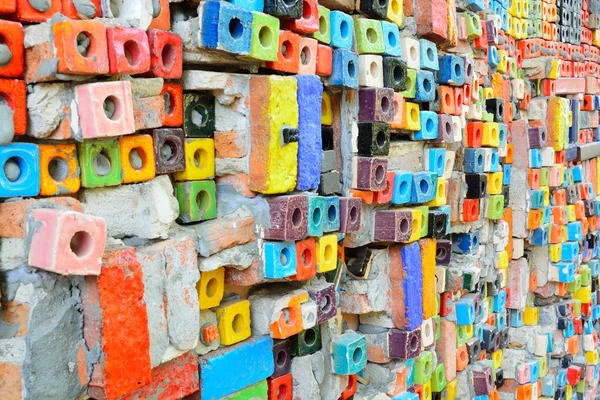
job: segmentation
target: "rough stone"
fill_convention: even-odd
[[[179,212],[179,206],[173,194],[173,188],[168,176],[162,175],[150,181],[138,184],[134,184],[108,188],[88,189],[83,189],[81,199],[86,213],[105,218],[109,236],[118,237],[135,236],[152,239],[157,238],[167,238],[170,227],[178,216]]]

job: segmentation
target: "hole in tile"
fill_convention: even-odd
[[[95,155],[92,163],[92,167],[97,175],[102,177],[107,175],[111,172],[112,168],[112,164],[110,159],[110,155],[107,150],[103,149],[103,150]]]
[[[384,132],[379,130],[376,136],[376,141],[377,147],[381,148],[385,146],[386,142],[386,136]]]
[[[405,234],[409,232],[409,228],[410,228],[408,219],[406,218],[405,218],[401,220],[400,225],[400,229],[401,233]]]
[[[143,167],[145,163],[146,159],[146,155],[142,147],[136,147],[131,150],[128,157],[131,167],[136,170],[141,170]]]
[[[307,1],[303,1],[303,9],[302,18],[307,20],[311,18],[312,14],[312,9],[311,4]]]
[[[230,20],[228,29],[231,37],[236,40],[241,38],[244,32],[244,27],[240,19],[235,17]]]
[[[314,345],[316,343],[317,337],[315,330],[311,328],[306,330],[303,336],[304,342],[306,346],[310,347]]]
[[[313,218],[313,224],[315,225],[319,225],[321,222],[321,209],[320,207],[316,207],[313,211],[312,220]]]
[[[328,218],[330,222],[334,222],[337,218],[337,207],[333,204],[329,206],[328,211]]]
[[[355,68],[354,61],[350,60],[348,63],[348,69],[347,67],[348,72],[348,76],[351,78],[354,78],[356,73]]]
[[[363,355],[363,351],[360,347],[356,347],[353,352],[352,357],[354,363],[357,364],[361,362]]]
[[[174,142],[170,140],[166,140],[162,145],[160,151],[161,157],[166,161],[171,161],[176,158],[175,157],[177,152],[177,147]]]
[[[377,32],[372,28],[367,28],[366,32],[366,36],[369,43],[371,44],[375,44],[377,41]]]
[[[327,262],[331,262],[334,256],[334,254],[333,247],[329,244],[325,246],[324,253],[324,260]]]
[[[103,108],[105,116],[112,121],[116,121],[121,118],[122,110],[121,103],[117,97],[112,95],[105,98],[103,104]]]
[[[124,43],[124,54],[130,66],[135,67],[140,63],[140,49],[138,44],[134,40],[130,40]]]
[[[288,61],[291,61],[293,57],[294,51],[293,47],[291,42],[287,40],[284,40],[281,46],[281,53],[284,58]]]
[[[369,71],[371,76],[375,79],[377,79],[379,75],[379,68],[376,62],[374,61],[373,60],[370,64]]]
[[[196,167],[201,169],[206,167],[208,155],[207,153],[204,149],[200,148],[195,151],[194,156],[194,162]]]
[[[302,212],[300,208],[295,208],[292,214],[292,223],[295,228],[297,228],[301,225],[302,221]]]
[[[59,157],[54,157],[48,165],[48,172],[51,178],[56,182],[63,182],[67,177],[69,172],[69,168],[67,162],[63,158]]]
[[[417,60],[417,51],[416,46],[412,45],[411,45],[409,49],[410,60],[415,61]]]
[[[319,19],[319,32],[321,35],[325,35],[327,32],[327,25],[328,21],[327,20],[324,16],[320,16]]]
[[[211,202],[209,193],[205,190],[201,190],[197,193],[196,198],[196,204],[198,211],[199,216],[203,216],[208,208],[209,208]]]
[[[291,260],[291,255],[289,249],[285,248],[283,248],[280,253],[280,264],[285,267],[286,266],[288,265]]]
[[[219,287],[217,278],[211,277],[213,278],[210,278],[206,285],[206,296],[210,298],[214,297],[217,293]]]
[[[177,57],[177,52],[175,46],[169,43],[167,43],[163,48],[161,52],[161,57],[164,68],[168,70],[172,69],[175,64]]]
[[[384,168],[382,165],[378,165],[375,170],[375,180],[377,184],[381,184],[384,181],[385,177],[385,173]]]
[[[309,248],[305,248],[301,254],[301,258],[303,265],[308,266],[310,266],[312,263],[312,252]]]
[[[92,41],[91,34],[87,32],[83,31],[78,34],[76,38],[76,48],[79,54],[82,56],[87,58],[89,55],[90,50]]]
[[[92,251],[93,247],[93,239],[91,235],[87,232],[83,231],[77,231],[72,237],[70,241],[70,250],[79,258],[83,258],[87,256]]]
[[[282,350],[281,350],[277,352],[276,362],[279,367],[280,367],[284,366],[288,359],[288,355],[286,351]]]
[[[393,74],[395,82],[400,82],[404,79],[405,75],[405,72],[403,68],[399,66],[395,66],[393,69]]]
[[[352,224],[355,224],[357,221],[358,223],[358,209],[356,206],[352,206],[350,210],[350,220]]]
[[[239,313],[234,316],[234,317],[232,321],[232,328],[235,333],[238,334],[242,332],[244,328],[244,319],[243,314]]]
[[[296,313],[294,309],[290,307],[285,307],[281,312],[283,318],[283,322],[288,326],[293,325],[296,323]]]
[[[302,65],[306,65],[305,66],[310,64],[312,56],[310,47],[306,46],[304,46],[301,51],[301,61]]]
[[[390,99],[386,96],[381,98],[381,109],[383,113],[385,113],[389,112],[391,105]]]

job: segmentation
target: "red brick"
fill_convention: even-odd
[[[24,337],[27,333],[30,308],[28,304],[15,301],[9,301],[1,303],[1,321],[9,327],[16,326],[17,330],[14,337]]]
[[[142,269],[136,257],[134,248],[123,247],[107,250],[104,255],[102,271],[98,278],[87,278],[88,283],[84,297],[84,315],[90,313],[87,321],[97,324],[86,331],[86,322],[84,318],[84,335],[86,342],[100,339],[104,357],[102,363],[94,365],[88,393],[91,397],[114,399],[141,388],[151,382],[150,347],[146,306],[143,298],[144,292]],[[97,292],[99,302],[92,301]],[[94,328],[102,330],[97,332],[88,332]],[[101,329],[97,323],[101,314]],[[92,309],[87,308],[91,303]]]
[[[40,200],[30,199],[0,204],[0,221],[3,221],[0,225],[0,237],[9,238],[21,238],[26,237],[27,221],[30,210],[34,207],[40,207],[41,205],[48,204],[54,206],[58,205],[69,209],[76,212],[83,212],[83,208],[81,204],[77,199],[69,197],[58,197]]]
[[[22,399],[22,373],[20,365],[0,362],[0,399]]]
[[[448,382],[452,380],[456,377],[456,327],[454,323],[443,318],[440,318],[440,338],[436,343],[436,351],[438,356],[439,362],[444,364],[445,368],[446,379]]]
[[[405,0],[407,1],[403,1],[403,12],[404,16],[409,16],[409,17],[414,15],[414,11],[413,2],[412,0]]]
[[[262,283],[264,277],[262,271],[262,261],[256,258],[250,267],[243,270],[238,270],[234,268],[225,268],[225,284],[235,286],[249,286],[257,284]]]
[[[216,178],[216,184],[228,184],[232,186],[238,193],[246,197],[251,198],[255,197],[257,194],[251,191],[249,185],[249,175],[242,173],[236,173],[238,174],[233,174],[221,176]]]
[[[445,43],[448,38],[448,16],[446,4],[445,0],[417,0],[415,14],[417,26],[417,34],[421,37],[428,39],[438,44]],[[404,1],[404,9],[406,16],[407,4],[413,3],[410,1]]]
[[[240,158],[247,155],[247,149],[245,141],[246,134],[244,133],[231,131],[233,132],[214,132],[215,150],[215,158]]]
[[[145,386],[122,397],[118,400],[131,400],[155,398],[162,400],[177,400],[189,395],[199,390],[198,363],[196,356],[189,352],[177,358],[153,369],[152,374],[151,382]]]
[[[556,95],[575,94],[580,93],[584,93],[586,88],[586,83],[585,78],[560,78],[555,80],[555,85]]]
[[[133,99],[133,105],[135,129],[137,131],[156,128],[163,126],[164,114],[164,96],[159,96],[144,98],[139,98]]]
[[[239,245],[248,243],[257,239],[254,232],[255,220],[251,217],[246,218],[224,218],[204,223],[200,225],[198,244],[199,252],[203,256],[207,257],[222,250],[230,248]]]

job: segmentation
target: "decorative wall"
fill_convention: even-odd
[[[395,400],[599,399],[600,261],[600,127],[600,0],[229,0],[1,0],[0,17],[0,399],[146,399]]]

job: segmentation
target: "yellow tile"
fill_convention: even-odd
[[[487,183],[488,193],[491,194],[495,195],[502,194],[502,189],[503,173],[501,172],[495,172],[493,173],[488,173],[487,176]]]
[[[207,138],[201,138],[199,139],[186,139],[185,144],[185,158],[186,170],[175,173],[175,180],[180,181],[188,181],[210,179],[214,177],[215,173],[215,153],[214,140]]]
[[[498,123],[492,122],[484,122],[483,124],[482,145],[490,147],[499,147],[499,130]]]
[[[333,122],[333,114],[330,94],[323,90],[322,101],[322,110],[321,108],[322,115],[321,125],[331,126]]]
[[[418,104],[409,102],[405,102],[405,122],[406,120],[405,129],[412,131],[417,131],[421,129],[420,116],[420,110]]]
[[[222,345],[231,345],[242,341],[251,336],[250,319],[250,302],[247,300],[230,300],[224,302],[215,310],[218,324],[220,339]]]
[[[426,203],[427,206],[432,207],[436,207],[440,206],[445,205],[447,201],[446,192],[446,180],[442,178],[438,178],[437,183],[436,191],[436,195],[434,199]]]
[[[317,266],[317,272],[321,273],[331,271],[336,269],[337,265],[337,234],[329,234],[318,238],[316,246],[317,260],[316,258]]]
[[[219,305],[223,297],[224,289],[224,277],[225,269],[222,267],[212,271],[202,272],[200,279],[196,286],[198,294],[200,309],[205,310]]]

